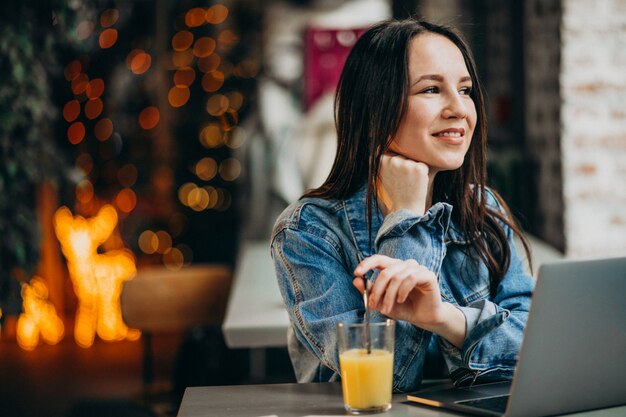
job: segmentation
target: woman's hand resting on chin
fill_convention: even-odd
[[[433,176],[428,165],[410,159],[392,152],[388,152],[382,156],[378,187],[378,197],[385,215],[404,209],[411,210],[420,216],[424,214],[430,206],[432,184],[431,180]]]

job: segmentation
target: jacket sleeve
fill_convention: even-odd
[[[511,254],[510,266],[504,278],[499,284],[493,299],[482,299],[461,307],[456,300],[450,299],[446,300],[456,305],[465,314],[467,329],[465,341],[461,349],[438,337],[452,379],[456,385],[470,384],[478,380],[483,381],[510,378],[514,369],[527,317],[533,285],[533,281],[525,272],[522,262],[517,254],[511,230],[506,228]],[[400,259],[414,259],[440,277],[442,264],[446,254],[445,234],[449,225],[452,207],[445,203],[436,203],[424,216],[418,217],[407,211],[398,211],[386,217],[376,239],[376,247],[377,253]]]
[[[511,259],[509,269],[499,284],[493,297],[478,300],[466,306],[458,306],[466,316],[467,326],[466,340],[460,350],[443,339],[440,339],[446,361],[451,372],[451,376],[456,385],[467,385],[476,382],[485,382],[511,378],[515,368],[524,330],[528,316],[534,281],[526,272],[522,261],[518,255],[510,227],[506,229],[511,255]]]
[[[294,333],[301,345],[316,357],[322,366],[330,370],[335,374],[323,376],[322,368],[313,380],[337,380],[339,372],[336,329],[336,324],[341,321],[355,322],[361,319],[364,311],[362,296],[352,285],[353,271],[342,258],[343,251],[336,238],[328,231],[311,228],[284,228],[275,234],[271,248],[279,286],[286,305]],[[396,323],[396,340],[402,340],[402,343],[396,343],[394,357],[394,391],[406,391],[417,388],[421,380],[421,372],[425,353],[431,336],[419,328],[403,323]],[[381,321],[385,318],[378,313],[374,313],[372,319]],[[294,367],[300,366],[295,360]]]

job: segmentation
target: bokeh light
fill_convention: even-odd
[[[18,317],[16,329],[16,340],[19,346],[25,350],[34,350],[39,343],[40,337],[47,343],[53,345],[61,341],[64,335],[64,326],[63,321],[57,314],[54,306],[48,298],[49,292],[43,280],[37,276],[33,276],[29,283],[23,283],[21,288],[22,302],[22,312]]]
[[[168,102],[172,107],[177,108],[182,106],[188,102],[190,95],[190,91],[188,87],[184,86],[174,86],[169,90],[168,95]]]
[[[76,31],[76,36],[78,40],[84,40],[88,38],[88,37],[92,35],[94,28],[94,24],[93,22],[89,20],[84,20],[86,21],[83,21],[77,26]]]
[[[64,74],[67,81],[71,81],[79,75],[82,71],[82,64],[77,60],[73,60],[65,67]]]
[[[225,189],[218,189],[219,196],[219,200],[217,205],[216,203],[215,209],[219,211],[225,211],[229,209],[232,201],[232,199],[231,195],[229,191]]]
[[[201,211],[207,208],[209,201],[209,196],[207,192],[204,188],[197,187],[192,189],[189,193],[188,198],[188,206],[195,211]]]
[[[244,128],[239,126],[235,126],[225,137],[226,138],[225,142],[228,147],[232,149],[236,149],[243,145],[247,138],[247,133]]]
[[[215,148],[221,146],[223,143],[223,134],[221,128],[216,124],[212,123],[207,125],[201,130],[200,135],[200,143],[204,146],[208,148]]]
[[[86,86],[85,93],[88,98],[98,98],[103,94],[104,90],[104,82],[101,78],[97,78],[90,81]]]
[[[192,44],[194,39],[194,35],[190,32],[186,30],[183,30],[176,33],[173,37],[171,43],[173,50],[178,51],[183,51],[189,49]]]
[[[98,117],[102,113],[103,107],[103,101],[99,98],[94,98],[96,99],[91,99],[86,102],[84,111],[85,115],[88,119],[92,120]]]
[[[86,74],[85,73],[81,73],[79,74],[78,74],[72,79],[71,84],[71,89],[72,91],[75,95],[79,95],[85,92],[88,84],[89,80]]]
[[[244,59],[235,67],[233,71],[235,75],[241,78],[253,78],[257,76],[260,68],[258,61],[253,59]]]
[[[209,8],[206,13],[206,21],[211,24],[219,24],[225,21],[228,15],[228,9],[225,5],[218,4]]]
[[[238,159],[232,158],[227,158],[220,164],[219,169],[219,173],[222,178],[226,181],[233,181],[238,178],[241,172],[241,164]]]
[[[160,113],[157,107],[151,106],[142,110],[139,116],[139,124],[143,129],[148,130],[152,129],[156,127],[160,120]]]
[[[218,69],[221,62],[221,58],[218,54],[214,53],[204,58],[199,58],[197,62],[197,66],[200,71],[204,73],[210,72]]]
[[[63,117],[67,122],[71,122],[77,119],[80,113],[80,104],[78,100],[71,100],[67,103],[66,103],[63,109]]]
[[[145,231],[141,233],[138,239],[138,245],[141,251],[147,254],[154,254],[157,250],[159,241],[157,235],[153,231],[149,230],[145,230]]]
[[[201,58],[207,57],[212,54],[216,47],[216,43],[214,39],[210,37],[206,36],[198,39],[196,41],[193,48],[193,53],[196,57]]]
[[[208,181],[214,178],[217,172],[217,164],[214,159],[209,157],[205,157],[196,163],[194,171],[197,176],[204,181]]]
[[[85,176],[90,174],[93,168],[93,160],[90,154],[86,152],[85,153],[81,153],[76,159],[75,164],[82,172]]]
[[[195,79],[196,74],[193,68],[189,67],[182,67],[177,69],[174,75],[174,82],[175,86],[180,87],[188,87],[192,84]]]
[[[99,141],[104,141],[108,139],[112,135],[113,131],[113,125],[112,121],[108,118],[103,118],[97,122],[94,128],[94,133],[96,137]]]
[[[99,44],[102,49],[106,49],[110,48],[116,44],[118,37],[118,30],[111,28],[107,28],[100,34],[99,39]]]
[[[119,169],[117,173],[117,177],[120,184],[125,187],[130,187],[134,185],[137,181],[138,173],[137,169],[135,165],[128,163],[130,164],[126,164]]]
[[[124,188],[118,193],[116,197],[115,202],[120,211],[127,213],[131,212],[135,208],[137,200],[136,194],[132,189],[128,188]]]
[[[104,141],[111,137],[113,133],[113,122],[108,118],[103,118],[105,119],[100,119],[94,128],[94,133],[99,141]]]
[[[104,11],[103,11],[100,16],[100,25],[104,28],[110,27],[111,26],[116,23],[119,17],[119,11],[116,9],[108,9]]]
[[[232,31],[228,29],[221,31],[218,36],[218,43],[221,49],[222,48],[229,48],[239,41],[239,36]]]
[[[133,49],[128,55],[126,59],[126,63],[128,68],[135,74],[139,75],[144,73],[150,68],[152,61],[151,56],[142,49]]]
[[[223,85],[224,81],[224,74],[219,71],[216,70],[205,73],[202,79],[202,88],[207,92],[215,92],[220,89]]]
[[[174,51],[172,55],[172,64],[176,67],[184,67],[191,66],[194,58],[193,52],[189,49],[182,51]]]
[[[229,107],[229,102],[228,98],[224,95],[220,94],[213,94],[207,101],[206,109],[209,114],[213,116],[219,116],[223,114]]]
[[[213,209],[219,202],[219,194],[216,189],[215,187],[208,185],[203,188],[206,190],[209,197],[209,202],[207,206],[207,209]]]
[[[195,187],[196,189],[196,185],[192,183],[185,183],[179,187],[178,194],[179,201],[184,205],[187,206],[189,205],[188,200],[189,202],[189,194]]]
[[[182,252],[177,248],[170,248],[172,249],[163,255],[163,262],[166,268],[170,270],[175,271],[179,270],[183,267],[184,261],[184,256]]]
[[[75,191],[76,199],[82,203],[85,204],[89,203],[94,197],[94,193],[93,184],[88,180],[86,179],[79,182],[76,186]]]
[[[79,346],[86,348],[92,345],[96,334],[104,340],[117,340],[128,339],[137,340],[141,332],[130,329],[123,323],[119,304],[119,297],[123,281],[130,279],[136,274],[135,260],[131,252],[124,249],[99,252],[98,248],[109,239],[114,232],[118,219],[117,211],[110,205],[104,205],[98,212],[96,216],[89,219],[73,215],[66,206],[57,210],[53,219],[55,232],[67,261],[68,270],[79,302],[74,329],[74,339]],[[99,308],[89,308],[95,301]],[[98,285],[94,286],[95,281]]]
[[[206,13],[206,9],[197,7],[195,8],[189,9],[185,16],[185,24],[189,27],[197,27],[202,25],[205,23]]]
[[[69,142],[75,145],[79,143],[84,139],[85,133],[85,128],[82,122],[74,122],[68,127],[67,135]]]
[[[229,108],[235,111],[239,111],[240,110],[242,106],[244,101],[244,95],[237,91],[232,91],[234,92],[230,92],[226,95],[229,100]]]
[[[172,241],[171,237],[169,233],[163,230],[156,231],[156,235],[158,239],[158,243],[157,252],[161,254],[163,254],[171,250],[172,246]]]

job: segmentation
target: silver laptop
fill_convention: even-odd
[[[490,416],[528,417],[564,414],[626,404],[626,257],[580,261],[562,261],[541,265],[517,365],[512,383],[507,382],[478,385],[467,388],[431,389],[408,394],[408,400],[427,405],[457,410],[472,414]]]

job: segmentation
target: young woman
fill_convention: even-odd
[[[435,368],[438,360],[447,365],[447,373],[457,385],[511,378],[527,317],[533,283],[516,252],[513,235],[521,237],[528,255],[527,243],[500,196],[485,186],[486,121],[483,94],[470,49],[455,30],[423,21],[407,20],[381,22],[362,35],[348,57],[338,87],[335,105],[338,145],[334,166],[325,183],[288,207],[275,223],[271,247],[278,281],[290,317],[289,352],[299,382],[339,380],[336,323],[362,320],[364,280],[368,276],[369,306],[380,321],[386,316],[397,320],[394,365],[394,391],[407,391],[419,388],[425,369]]]

